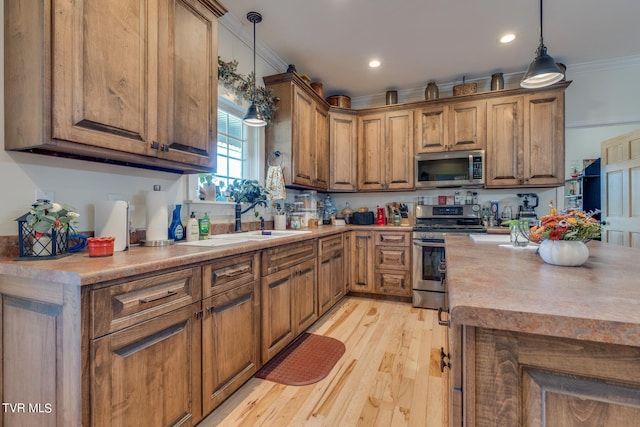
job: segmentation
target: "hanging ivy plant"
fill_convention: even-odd
[[[238,61],[234,60],[229,62],[225,62],[218,56],[218,80],[224,87],[232,91],[241,99],[251,102],[253,98],[253,92],[255,76],[253,71],[245,76],[237,72]],[[272,90],[261,86],[255,86],[256,93],[255,100],[256,106],[268,124],[273,122],[276,109],[276,104],[279,99],[273,95]]]

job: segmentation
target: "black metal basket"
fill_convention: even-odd
[[[27,213],[22,217],[17,219],[18,223],[18,232],[19,254],[19,258],[34,258],[43,259],[47,257],[56,257],[67,254],[68,246],[68,232],[64,229],[53,229],[48,233],[41,233],[37,232],[30,227],[26,219]]]

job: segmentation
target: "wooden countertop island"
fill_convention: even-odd
[[[640,408],[640,251],[593,241],[588,243],[590,258],[582,267],[563,267],[546,264],[536,253],[535,247],[513,248],[506,241],[479,243],[466,236],[447,236],[445,242],[450,317],[449,352],[445,353],[451,364],[451,425],[480,426],[510,425],[515,426],[559,425],[564,426],[636,426]]]

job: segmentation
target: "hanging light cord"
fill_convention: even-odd
[[[540,45],[543,46],[544,46],[543,39],[543,0],[540,0]],[[254,38],[255,36],[255,29],[254,30]],[[255,46],[255,42],[254,40],[254,44]],[[254,26],[255,27],[255,23]]]

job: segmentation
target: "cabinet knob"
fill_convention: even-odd
[[[152,149],[154,149],[158,150],[159,148],[159,143],[156,141],[152,141],[151,146]]]
[[[165,144],[163,144],[162,147],[162,151],[164,152],[168,152],[169,150],[169,145]]]

